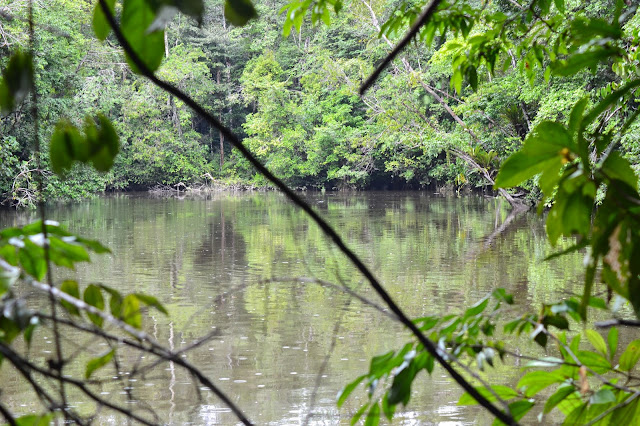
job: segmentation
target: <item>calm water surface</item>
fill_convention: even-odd
[[[102,241],[113,250],[113,256],[94,256],[94,263],[80,267],[77,272],[57,271],[56,279],[77,278],[81,283],[100,282],[127,292],[143,292],[157,296],[171,312],[169,319],[151,311],[144,328],[176,351],[213,330],[217,337],[186,356],[228,394],[257,424],[300,425],[311,412],[310,424],[345,424],[367,397],[363,387],[339,410],[335,406],[336,393],[347,383],[367,371],[370,357],[401,347],[409,338],[406,332],[380,313],[337,290],[307,283],[276,282],[264,283],[265,279],[302,276],[342,282],[375,302],[378,298],[305,216],[275,193],[216,194],[208,199],[155,199],[143,194],[117,195],[75,205],[49,209],[49,215],[78,234]],[[306,194],[307,199],[329,220],[373,270],[399,304],[412,316],[459,312],[499,286],[514,294],[521,308],[560,299],[560,289],[580,292],[581,255],[567,256],[548,263],[540,260],[552,251],[545,240],[543,220],[533,214],[520,215],[498,236],[491,236],[504,222],[509,211],[498,201],[476,197],[445,198],[416,193],[374,193]],[[200,390],[188,374],[165,364],[142,380],[130,383],[138,407],[145,401],[158,412],[163,422],[174,424],[236,424],[236,418],[208,391]],[[461,390],[438,368],[431,377],[422,374],[416,383],[409,407],[398,412],[396,424],[484,424],[491,420],[479,408],[456,406]],[[22,382],[4,365],[0,373],[3,400],[17,413],[26,413],[39,407]],[[489,372],[493,382],[515,384],[520,373],[511,360]],[[33,357],[46,357],[53,350],[50,336],[44,330],[34,338]],[[0,226],[21,225],[34,218],[27,213],[0,212]],[[74,341],[72,335],[68,345],[95,346],[95,355],[106,350],[94,342]],[[119,424],[122,420],[106,412],[100,419],[100,424]],[[102,388],[104,393],[124,402],[120,389]],[[521,350],[536,350],[528,343],[517,342]],[[74,403],[82,413],[82,401]]]

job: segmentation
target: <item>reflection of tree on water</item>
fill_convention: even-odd
[[[236,232],[238,221],[235,209],[227,209],[224,201],[207,203],[208,212],[213,216],[208,220],[205,230],[199,244],[195,247],[193,260],[194,266],[203,271],[209,271],[215,275],[214,279],[224,282],[236,277],[235,271],[242,270],[247,263],[246,256],[246,244],[242,235]]]

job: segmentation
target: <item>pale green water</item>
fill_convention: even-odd
[[[137,291],[156,295],[172,313],[169,320],[156,313],[146,320],[146,329],[161,341],[178,349],[214,329],[220,332],[216,338],[188,355],[189,360],[203,369],[257,424],[300,424],[312,410],[311,424],[344,424],[367,396],[363,388],[339,411],[335,405],[335,395],[346,383],[367,371],[370,357],[400,347],[409,338],[402,329],[376,311],[338,291],[312,284],[258,283],[263,279],[276,277],[311,276],[337,282],[341,279],[366,297],[379,302],[354,271],[304,215],[289,205],[279,193],[216,194],[210,199],[155,199],[139,194],[117,196],[49,210],[49,215],[78,234],[102,241],[113,250],[114,256],[95,257],[93,265],[83,266],[76,274],[80,283],[101,282],[127,292]],[[541,263],[541,259],[552,252],[545,239],[542,219],[533,214],[522,215],[487,248],[485,240],[509,213],[498,201],[479,198],[443,198],[417,193],[382,193],[307,194],[308,199],[321,211],[372,269],[397,301],[412,317],[460,311],[499,286],[508,289],[522,306],[529,307],[561,298],[560,290],[581,292],[581,258],[579,254]],[[200,402],[191,376],[165,366],[132,385],[135,398],[148,401],[164,422],[175,424],[235,424],[235,418],[216,398],[205,391]],[[460,407],[455,404],[462,391],[438,368],[431,379],[424,374],[417,380],[409,408],[399,411],[397,424],[450,424],[485,423],[490,420],[478,407]],[[4,364],[0,376],[3,401],[16,412],[28,412],[39,405]],[[509,363],[489,372],[494,382],[513,383],[521,373]],[[30,220],[29,214],[0,212],[0,225],[20,225]],[[52,346],[44,333],[35,337],[34,356],[50,353]],[[104,415],[99,423],[119,423],[118,418]],[[330,362],[321,376],[317,375],[327,354]],[[321,383],[312,408],[314,386],[318,379]],[[104,388],[118,399],[117,390]],[[74,275],[63,271],[57,279]]]

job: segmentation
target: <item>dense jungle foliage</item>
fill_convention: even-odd
[[[43,198],[33,192],[47,176],[46,194],[57,198],[113,188],[196,182],[203,179],[276,185],[317,224],[375,290],[392,313],[414,336],[403,348],[372,358],[369,371],[348,384],[338,396],[339,407],[363,382],[367,384],[368,400],[353,417],[353,424],[366,414],[365,424],[378,424],[382,413],[391,420],[398,404],[408,405],[414,380],[420,371],[432,372],[437,362],[466,391],[459,404],[480,404],[496,417],[496,423],[515,424],[537,405],[540,421],[557,408],[568,424],[631,424],[640,420],[639,379],[635,372],[640,358],[640,339],[619,347],[618,326],[640,326],[639,321],[617,318],[595,326],[612,329],[605,336],[593,329],[583,331],[590,345],[581,345],[581,334],[568,333],[570,322],[586,323],[590,307],[609,311],[629,301],[630,312],[640,319],[640,198],[637,174],[637,110],[639,21],[635,5],[621,0],[584,3],[560,0],[474,2],[433,0],[422,15],[431,18],[416,28],[417,42],[404,52],[362,97],[360,84],[419,15],[423,5],[352,3],[344,11],[340,0],[294,1],[284,7],[229,0],[223,6],[199,2],[124,0],[118,22],[106,11],[116,0],[100,0],[92,16],[88,2],[53,2],[26,21],[38,27],[39,37],[24,38],[24,5],[33,11],[33,2],[14,2],[2,8],[4,49],[12,49],[0,82],[0,108],[8,113],[2,121],[4,187],[17,204]],[[538,191],[550,208],[545,229],[552,246],[562,237],[576,237],[573,245],[551,257],[577,251],[585,252],[583,292],[501,325],[504,333],[526,334],[544,349],[552,341],[552,356],[530,356],[507,350],[495,331],[513,297],[500,288],[463,312],[442,317],[408,318],[369,269],[325,220],[290,187],[332,188],[429,184],[433,181],[494,187],[515,205],[506,188],[519,187],[535,196]],[[82,302],[77,282],[66,282],[54,289],[49,262],[71,268],[75,262],[88,261],[88,251],[106,252],[101,244],[72,235],[46,218],[42,207],[41,222],[0,232],[2,290],[8,292],[19,279],[49,293],[55,322],[55,299],[73,316],[85,312],[98,328],[107,320],[142,341],[140,304],[166,312],[155,298],[142,294],[121,295],[104,286],[88,285]],[[29,314],[11,297],[12,309],[4,308],[0,352],[16,367],[34,368],[9,346],[18,334],[31,335]],[[507,355],[529,360],[518,386],[490,385],[470,368],[481,370]],[[67,419],[75,420],[65,401],[64,361],[60,350],[47,371],[33,369],[60,382],[61,406]],[[86,378],[115,359],[113,351],[87,363]],[[243,136],[255,159],[215,117]],[[173,352],[137,346],[176,363]],[[177,9],[204,23],[200,28],[183,16],[170,20]],[[111,28],[127,56],[123,60],[110,36]],[[41,152],[48,152],[51,172],[42,169]],[[241,412],[221,394],[224,402],[248,425]],[[244,158],[225,147],[225,134]],[[16,49],[26,43],[35,55]],[[103,293],[111,295],[107,313]],[[105,43],[92,41],[90,31]]]
[[[537,63],[547,61],[542,52],[547,34],[537,34],[533,56],[514,50],[502,56],[491,71],[485,65],[474,72],[473,85],[450,65],[464,48],[465,25],[444,37],[432,30],[430,43],[417,43],[405,51],[402,63],[391,67],[363,97],[358,96],[357,87],[401,35],[412,10],[394,1],[353,1],[337,15],[325,13],[332,26],[315,25],[300,19],[300,31],[283,36],[285,2],[257,1],[258,19],[243,27],[232,27],[225,19],[222,1],[206,1],[202,23],[181,15],[169,22],[164,40],[166,56],[157,74],[185,91],[239,135],[264,164],[294,188],[418,188],[431,184],[474,187],[491,185],[501,161],[518,148],[532,128],[543,120],[566,117],[572,104],[589,93],[597,98],[618,85],[622,77],[603,64],[575,75],[550,77]],[[267,184],[217,131],[179,102],[131,71],[111,38],[102,43],[92,35],[92,1],[53,0],[36,9],[37,52],[35,61],[40,97],[42,141],[48,141],[56,123],[64,117],[78,125],[85,116],[101,111],[113,122],[123,146],[112,170],[105,174],[77,165],[64,181],[47,172],[46,194],[53,198],[79,198],[97,192],[219,180],[228,183]],[[31,111],[23,106],[0,119],[0,192],[14,204],[25,203],[34,190]],[[0,5],[0,67],[6,67],[10,51],[27,46],[26,0],[4,0]],[[615,1],[601,0],[586,4],[566,2],[566,13],[610,19]],[[624,151],[636,165],[640,154],[634,125],[623,142]],[[507,15],[518,9],[509,1],[491,2],[493,12]],[[632,37],[639,25],[638,19],[627,19],[623,28],[626,37]],[[473,20],[462,10],[458,19],[462,25]],[[476,25],[471,35],[483,32],[482,25]],[[550,15],[562,16],[553,8]]]

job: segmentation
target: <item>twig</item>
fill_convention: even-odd
[[[432,0],[431,4],[426,8],[415,23],[404,37],[389,54],[385,57],[383,61],[365,81],[362,85],[359,90],[360,95],[363,95],[378,78],[382,72],[409,43],[417,33],[423,25],[425,25],[434,13],[441,2],[441,0]]]

